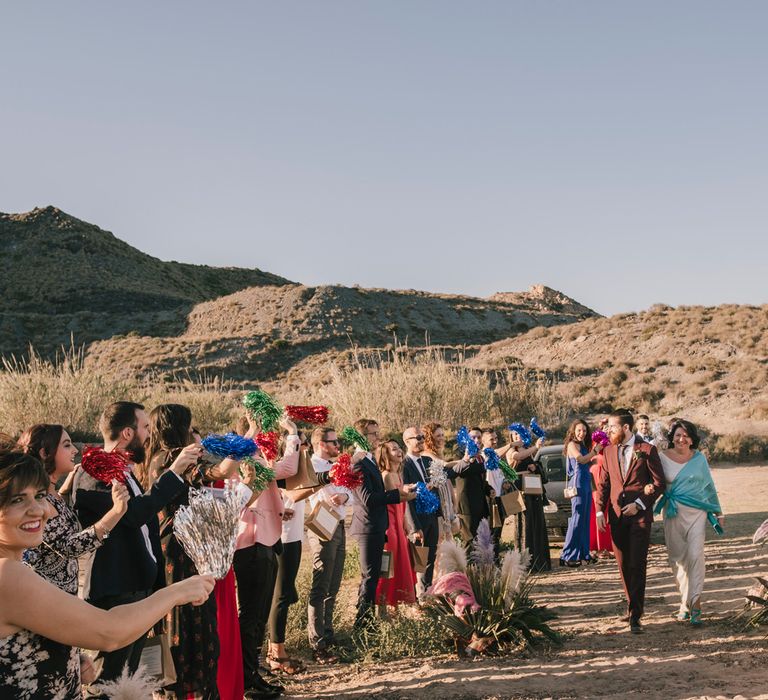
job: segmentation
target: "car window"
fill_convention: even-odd
[[[566,481],[566,475],[563,454],[550,454],[548,455],[542,455],[540,458],[542,465],[546,470],[549,481]]]

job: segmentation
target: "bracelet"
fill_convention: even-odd
[[[107,540],[111,532],[111,530],[104,525],[103,524],[99,524],[99,528],[102,530],[101,541]],[[94,531],[96,527],[94,524]]]

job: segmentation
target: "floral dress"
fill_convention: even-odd
[[[17,700],[79,700],[81,696],[80,671],[80,661],[77,649],[51,640],[26,630],[22,630],[0,639],[0,698],[13,698]]]
[[[47,498],[58,514],[46,522],[42,545],[24,552],[24,561],[40,575],[50,582],[66,592],[77,595],[79,569],[77,557],[96,550],[103,543],[98,539],[93,526],[83,530],[75,514],[61,497],[49,494]]]

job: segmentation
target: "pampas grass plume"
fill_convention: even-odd
[[[120,677],[116,680],[94,685],[93,688],[112,700],[147,700],[153,697],[153,693],[155,689],[155,682],[147,676],[144,667],[140,666],[135,674],[131,675],[125,666]]]
[[[504,555],[501,568],[501,576],[504,586],[506,603],[510,604],[515,594],[519,589],[521,584],[525,578],[530,561],[530,554],[528,550],[521,552],[517,550],[508,550]]]
[[[458,572],[465,573],[467,566],[467,557],[464,548],[456,543],[454,539],[446,539],[440,545],[438,549],[437,560],[437,566],[440,576],[450,573]]]
[[[495,563],[495,554],[493,538],[487,518],[483,518],[479,524],[477,530],[476,535],[473,541],[470,556],[470,561],[479,566],[484,566],[493,567]]]

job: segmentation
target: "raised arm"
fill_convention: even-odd
[[[201,604],[209,597],[215,582],[213,577],[194,576],[165,588],[140,602],[115,607],[107,611],[92,606],[50,584],[20,562],[0,559],[0,597],[4,603],[0,612],[0,630],[25,629],[62,644],[96,650],[113,651],[129,644],[148,630],[174,606],[188,603]]]

